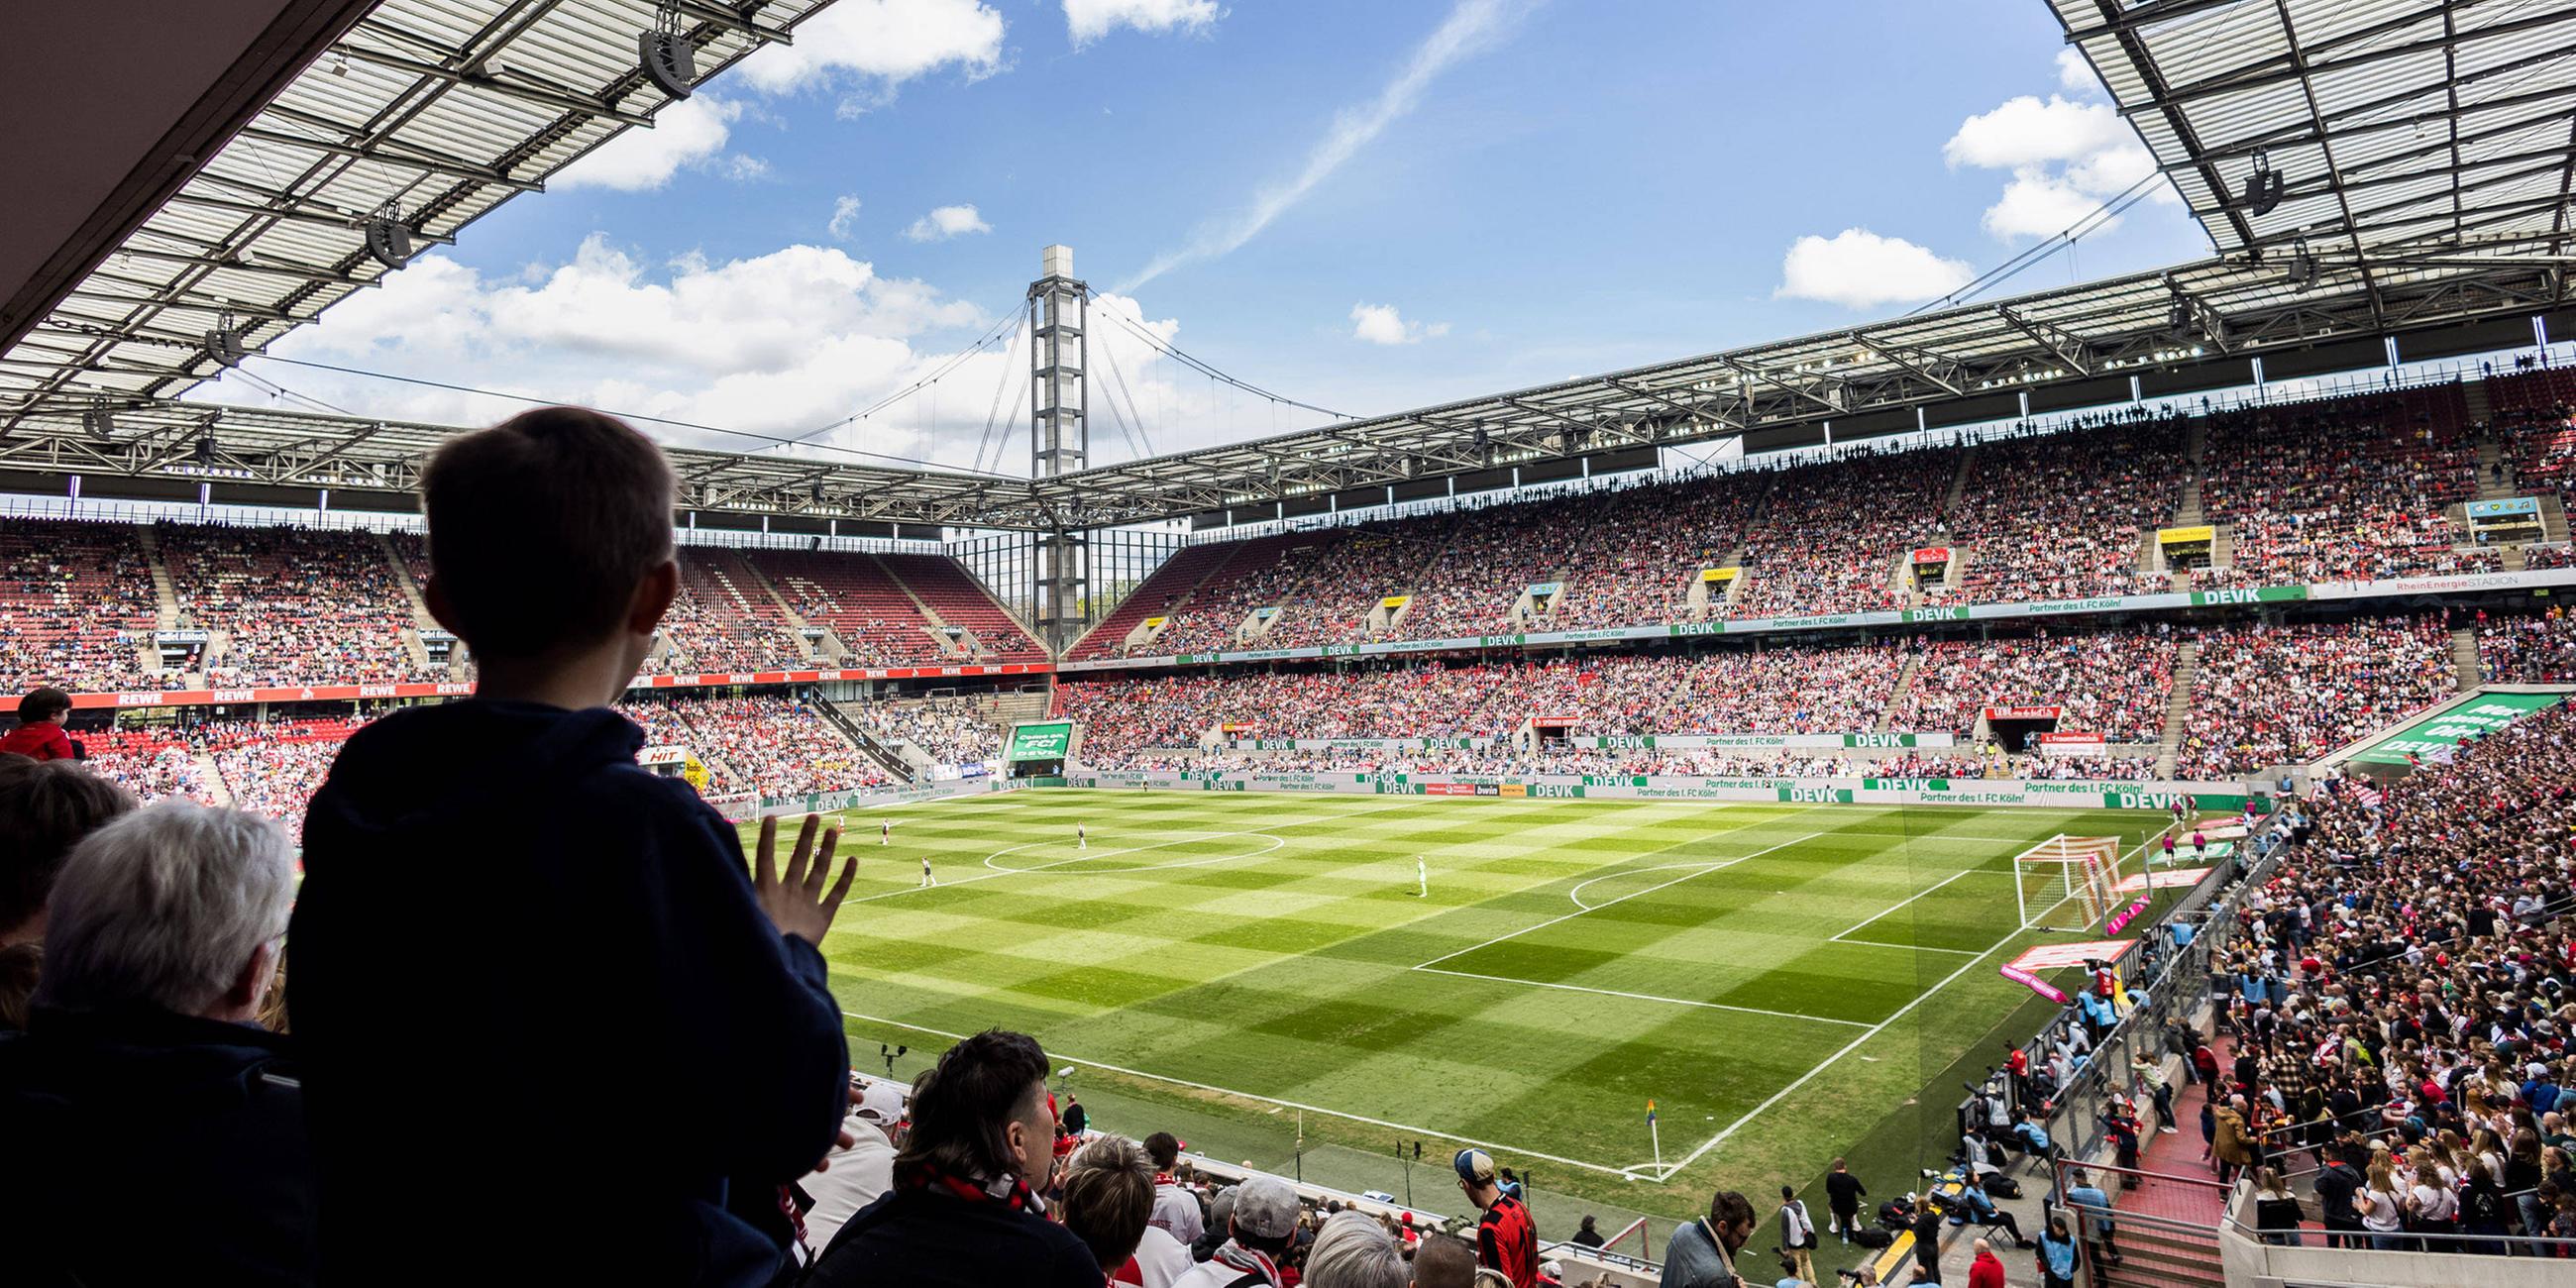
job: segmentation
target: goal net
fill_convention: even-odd
[[[2017,902],[2022,927],[2029,928],[2049,924],[2051,918],[2069,919],[2087,928],[2098,926],[2110,912],[2121,876],[2119,869],[2120,841],[2115,837],[2078,837],[2058,834],[2021,853],[2015,859]]]

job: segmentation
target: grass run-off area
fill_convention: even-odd
[[[1406,799],[1063,789],[990,794],[844,815],[860,875],[825,947],[859,1067],[879,1069],[879,1043],[914,1047],[903,1074],[959,1035],[997,1026],[1033,1033],[1111,1129],[1146,1134],[1158,1105],[1202,1134],[1302,1130],[1305,1147],[1384,1164],[1341,1171],[1334,1184],[1399,1192],[1396,1141],[1425,1140],[1426,1208],[1459,1207],[1439,1165],[1464,1141],[1537,1173],[1545,1190],[1628,1211],[1688,1217],[1719,1187],[1762,1196],[1813,1181],[1838,1152],[1893,1170],[1940,1152],[1957,1086],[1926,1083],[1995,1058],[2006,1020],[2027,1024],[2030,995],[1995,968],[2047,932],[2018,932],[2011,856],[2051,834],[2120,835],[2132,847],[2162,824],[2155,814],[1954,807]],[[1659,1109],[1661,1167],[1645,1119],[1650,1098]],[[1912,1184],[1888,1175],[1872,1191],[1898,1193]],[[939,884],[920,886],[925,855]]]

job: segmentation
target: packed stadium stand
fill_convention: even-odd
[[[2169,630],[2151,629],[2040,634],[2029,638],[1934,642],[1923,649],[1908,692],[1889,721],[1893,727],[1911,731],[1970,732],[1987,707],[2057,707],[2059,731],[2095,733],[2115,743],[2156,742],[2167,715],[2177,641]]]
[[[2230,564],[2200,571],[2197,584],[2216,586],[2364,580],[2488,570],[2501,566],[2495,551],[2459,549],[2463,536],[2445,515],[2445,506],[2477,496],[2477,459],[2459,386],[2448,384],[2409,391],[2220,413],[2210,418],[2202,497],[2210,518],[2229,525]]]
[[[1166,619],[1154,646],[1155,652],[1196,651],[1174,648],[1184,622],[1207,621],[1207,627],[1192,629],[1218,641],[1208,647],[1231,647],[1243,613],[1236,614],[1233,623],[1222,622],[1224,592],[1240,575],[1220,581],[1218,575],[1240,563],[1248,569],[1261,559],[1262,541],[1195,544],[1183,548],[1164,561],[1066,654],[1068,661],[1129,654],[1128,637],[1152,617]]]
[[[1962,463],[1958,449],[1937,447],[1912,451],[1858,453],[1841,460],[1793,467],[1778,473],[1748,534],[1742,558],[1747,585],[1737,592],[1728,615],[1736,617],[1791,616],[1904,608],[1911,602],[1899,587],[1899,560],[1942,539],[1939,516]]]
[[[2168,589],[2168,576],[2143,565],[2142,544],[2177,511],[2192,467],[2187,452],[2187,427],[2180,417],[2158,416],[2094,428],[1984,441],[1971,452],[1959,504],[1944,516],[1954,562],[1934,600],[1986,603],[2152,593]]]
[[[219,633],[207,649],[205,676],[213,685],[265,685],[317,681],[395,682],[443,679],[447,672],[415,653],[417,623],[386,546],[375,534],[361,531],[164,524],[154,528],[155,546],[173,584],[181,625]]]
[[[2371,731],[2454,692],[2457,680],[2449,635],[2438,616],[2316,624],[2221,626],[2199,636],[2197,665],[2179,771],[2185,778],[2222,779],[2284,764],[2314,760]]]
[[[2563,606],[2555,606],[2540,614],[2480,621],[2476,629],[2477,645],[2483,678],[2491,684],[2576,684],[2576,621]]]
[[[158,607],[152,575],[139,530],[129,525],[11,518],[0,521],[0,684],[17,693],[46,684],[91,691],[110,691],[150,686],[163,678],[157,663],[148,666],[149,633],[158,623]]]

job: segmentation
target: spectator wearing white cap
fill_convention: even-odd
[[[854,1078],[860,1093],[844,1122],[853,1144],[831,1151],[820,1168],[799,1183],[813,1202],[804,1219],[809,1247],[823,1248],[850,1217],[893,1187],[893,1167],[897,1146],[896,1135],[904,1113],[903,1094],[896,1085],[878,1080]]]
[[[1253,1176],[1236,1188],[1228,1229],[1229,1237],[1208,1261],[1194,1266],[1173,1283],[1175,1288],[1275,1288],[1282,1282],[1278,1264],[1295,1239],[1300,1205],[1294,1190],[1287,1182],[1271,1176]]]
[[[1476,1239],[1479,1265],[1506,1277],[1515,1288],[1534,1288],[1538,1280],[1535,1228],[1526,1208],[1516,1196],[1497,1178],[1498,1170],[1493,1159],[1482,1150],[1472,1149],[1459,1150],[1452,1162],[1462,1194],[1481,1211]]]

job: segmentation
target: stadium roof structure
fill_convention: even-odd
[[[2570,234],[2567,203],[2576,168],[2576,2],[2540,0],[2050,0],[2071,44],[2085,54],[2222,255],[2277,256],[2304,244],[2315,253],[2355,258],[2518,249],[2560,254]]]
[[[1082,529],[1185,516],[1207,526],[1640,468],[1665,447],[1737,436],[1754,453],[2251,384],[2256,357],[2270,380],[2385,365],[2391,336],[2405,361],[2528,346],[2535,316],[2574,336],[2562,251],[2576,76],[2576,1],[2053,0],[2057,11],[2218,244],[2204,261],[1206,449],[1107,465],[1042,480],[839,462],[809,448],[788,454],[675,450],[687,511],[719,525],[929,536],[917,528]],[[466,22],[456,0],[387,0],[302,75],[0,363],[0,491],[51,492],[81,474],[86,494],[305,506],[325,487],[337,506],[407,507],[425,458],[454,428],[185,401],[181,395],[219,369],[201,334],[231,309],[251,351],[379,276],[361,225],[389,201],[422,236],[440,238],[662,106],[633,57],[653,6],[643,0],[521,0]],[[791,29],[828,0],[724,6],[689,0],[684,31],[718,66]],[[2257,145],[2280,182],[2279,205],[2262,215],[2240,201]]]
[[[654,0],[382,0],[340,28],[325,50],[232,129],[210,155],[167,158],[188,169],[185,182],[91,266],[0,354],[0,429],[38,410],[99,397],[172,398],[222,370],[208,335],[231,324],[242,348],[254,351],[394,270],[368,250],[368,223],[389,217],[416,243],[451,244],[458,231],[517,193],[542,191],[548,176],[630,126],[646,126],[670,98],[641,70],[638,38],[662,21]],[[830,0],[663,0],[704,78],[770,41],[792,41],[792,27]]]

